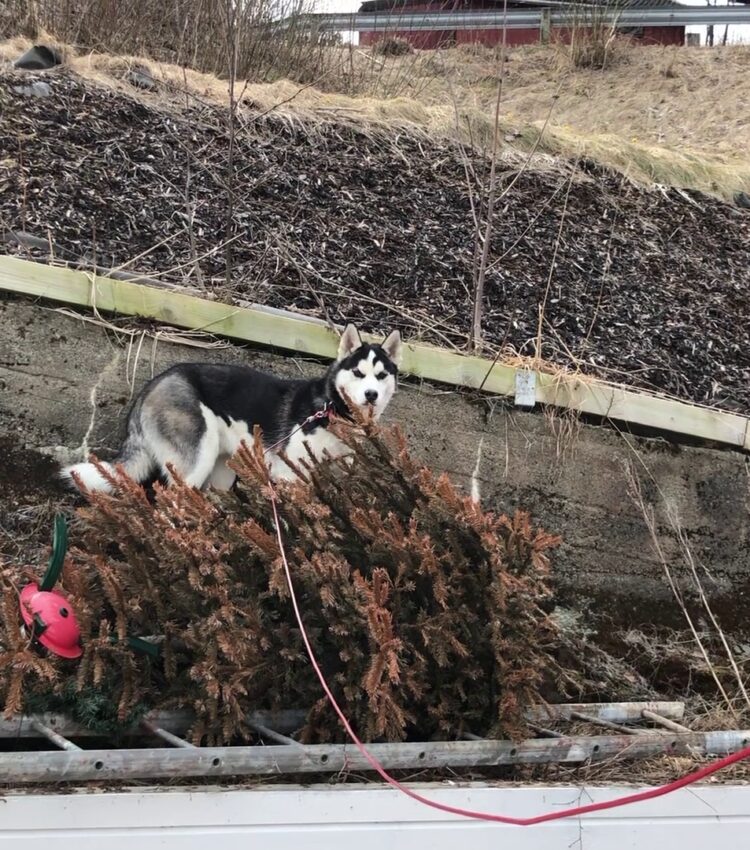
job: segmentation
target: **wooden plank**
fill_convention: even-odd
[[[584,377],[563,379],[546,373],[537,373],[537,401],[547,404],[575,410],[603,418],[621,421],[665,431],[683,434],[691,437],[724,443],[745,449],[750,449],[750,418],[719,410],[702,407],[668,398],[630,391],[608,385]]]
[[[647,709],[670,719],[679,720],[684,716],[685,707],[684,702],[663,701],[647,701],[645,702],[619,702],[587,704],[583,703],[572,703],[536,706],[529,709],[525,712],[526,719],[539,723],[544,723],[552,719],[569,720],[573,718],[574,713],[585,713],[588,717],[618,723],[639,722],[642,718],[642,712]]]
[[[173,326],[205,331],[233,339],[333,359],[337,350],[337,335],[324,325],[263,308],[238,307],[128,281],[97,276],[83,271],[54,267],[9,256],[0,256],[0,289],[110,313],[150,318]],[[735,414],[618,388],[588,378],[537,373],[537,400],[542,403],[661,430],[750,449],[750,419]],[[452,385],[478,389],[491,394],[514,396],[516,368],[491,362],[486,359],[428,346],[408,343],[404,348],[403,371],[411,375]]]
[[[116,314],[154,319],[178,327],[202,330],[235,339],[327,357],[334,357],[338,346],[336,335],[322,325],[292,320],[283,316],[198,298],[188,294],[160,289],[129,281],[117,280],[67,268],[58,268],[3,255],[0,259],[0,288],[11,291]]]
[[[181,293],[162,290],[127,281],[116,280],[70,269],[53,267],[3,255],[0,259],[0,289],[117,314],[155,319],[174,326],[205,331],[230,338],[328,358],[335,357],[338,347],[337,335],[324,325],[291,318],[279,312],[228,305]],[[406,373],[460,386],[479,387],[490,367],[490,362],[479,357],[465,356],[445,350],[409,344],[405,346],[403,368]],[[485,387],[486,391],[506,395],[514,393],[515,368],[495,365]]]
[[[0,776],[10,784],[70,781],[123,781],[149,779],[277,774],[324,773],[371,770],[369,763],[352,744],[342,745],[232,747],[176,749],[99,750],[95,751],[0,754]],[[526,740],[522,742],[500,741],[459,741],[368,745],[369,752],[388,770],[481,767],[504,765],[562,763],[577,764],[620,758],[629,760],[659,755],[720,755],[738,751],[750,742],[750,730],[705,733],[625,735]]]
[[[671,731],[683,733],[691,732],[692,730],[685,726],[662,716],[651,710],[647,709],[643,709],[642,714],[644,718],[649,719],[667,729]]]
[[[650,710],[668,719],[679,720],[684,716],[684,702],[652,701],[650,702],[598,703],[594,704],[576,703],[538,706],[527,709],[524,716],[531,722],[544,723],[554,719],[569,720],[573,711],[585,712],[589,717],[595,717],[615,722],[636,722],[641,719],[643,710]],[[255,711],[248,716],[249,725],[262,726],[283,734],[293,732],[303,727],[307,713],[303,710],[286,709],[275,711]],[[193,722],[194,716],[189,710],[152,712],[147,718],[152,724],[175,735],[183,735]],[[101,737],[100,733],[95,732],[59,714],[48,713],[35,716],[44,724],[58,733],[70,738]],[[0,738],[39,737],[28,716],[7,719],[0,717]],[[130,729],[130,734],[139,734],[139,725]]]
[[[92,259],[80,256],[73,262],[65,260],[62,267],[72,266],[79,269],[95,268],[98,274],[117,279],[137,282],[156,287],[186,291],[185,288],[173,283],[131,272],[116,269],[104,268]],[[14,243],[43,251],[48,258],[57,258],[58,263],[68,252],[46,239],[21,231],[7,231],[0,236],[0,243]]]
[[[577,720],[585,722],[625,734],[632,735],[644,734],[644,732],[648,733],[652,730],[645,730],[627,726],[584,713],[575,711],[571,713],[571,718]]]
[[[181,786],[80,789],[44,787],[3,794],[0,850],[292,850],[505,850],[668,850],[711,850],[716,845],[727,850],[747,848],[750,831],[750,788],[730,776],[692,788],[680,789],[657,800],[563,820],[528,829],[472,820],[422,805],[380,782],[305,783],[305,787],[258,782],[222,787],[192,783]],[[409,787],[444,806],[525,817],[563,810],[579,804],[605,802],[639,791],[619,779],[590,783],[587,777],[572,776],[539,783],[510,784],[488,781],[425,782],[421,776],[410,779]],[[639,784],[653,785],[652,777]]]

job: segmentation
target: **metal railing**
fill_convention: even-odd
[[[589,6],[556,6],[549,2],[550,8],[478,12],[432,12],[409,13],[392,12],[357,14],[308,14],[294,20],[294,27],[306,26],[311,29],[366,32],[426,30],[463,30],[541,28],[543,19],[547,19],[552,27],[585,26],[587,21],[606,22],[622,27],[750,24],[750,6],[631,8],[611,9]],[[292,22],[281,21],[282,26]]]

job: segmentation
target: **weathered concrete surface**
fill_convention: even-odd
[[[510,410],[486,399],[470,401],[461,394],[434,387],[402,384],[387,417],[404,425],[416,453],[435,469],[446,471],[468,488],[480,439],[484,437],[480,474],[483,504],[496,509],[529,508],[538,522],[565,539],[554,560],[562,599],[606,612],[622,623],[680,621],[679,612],[654,553],[642,516],[626,493],[625,463],[631,462],[654,477],[644,490],[657,507],[661,539],[670,564],[677,574],[686,576],[684,560],[663,511],[663,499],[675,509],[695,557],[709,570],[700,574],[726,626],[746,625],[745,610],[750,589],[748,530],[748,479],[745,457],[735,452],[672,446],[659,439],[624,438],[613,430],[579,424],[566,432],[564,420]],[[103,458],[116,449],[129,397],[152,373],[185,359],[244,362],[285,375],[315,374],[321,365],[235,346],[210,351],[147,338],[128,341],[113,332],[26,301],[0,300],[0,439],[16,434],[24,448],[48,453],[53,447],[97,450]],[[40,468],[48,474],[49,460],[40,458]]]

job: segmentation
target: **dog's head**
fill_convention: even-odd
[[[339,394],[364,411],[371,411],[375,420],[380,417],[393,396],[396,388],[398,368],[400,364],[402,352],[402,343],[399,331],[394,331],[387,336],[381,344],[371,344],[363,342],[357,329],[353,324],[348,324],[341,336],[337,360],[334,369],[334,385]]]

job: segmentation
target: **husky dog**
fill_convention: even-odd
[[[176,365],[150,381],[136,399],[128,417],[126,439],[114,463],[121,464],[128,475],[140,484],[161,476],[170,481],[169,463],[189,485],[227,490],[234,484],[235,474],[226,464],[244,440],[251,442],[254,425],[261,427],[272,479],[295,479],[295,473],[278,454],[283,451],[292,463],[309,458],[308,447],[316,460],[344,455],[347,447],[326,428],[327,418],[322,411],[348,417],[346,399],[378,420],[394,394],[403,345],[398,331],[394,331],[379,345],[363,343],[356,327],[350,323],[341,336],[337,359],[321,378],[309,380],[286,380],[239,365],[189,363]],[[86,490],[110,492],[112,487],[92,463],[80,463],[62,470],[62,477],[75,485],[74,473]],[[322,413],[318,419],[307,421],[315,413]]]

